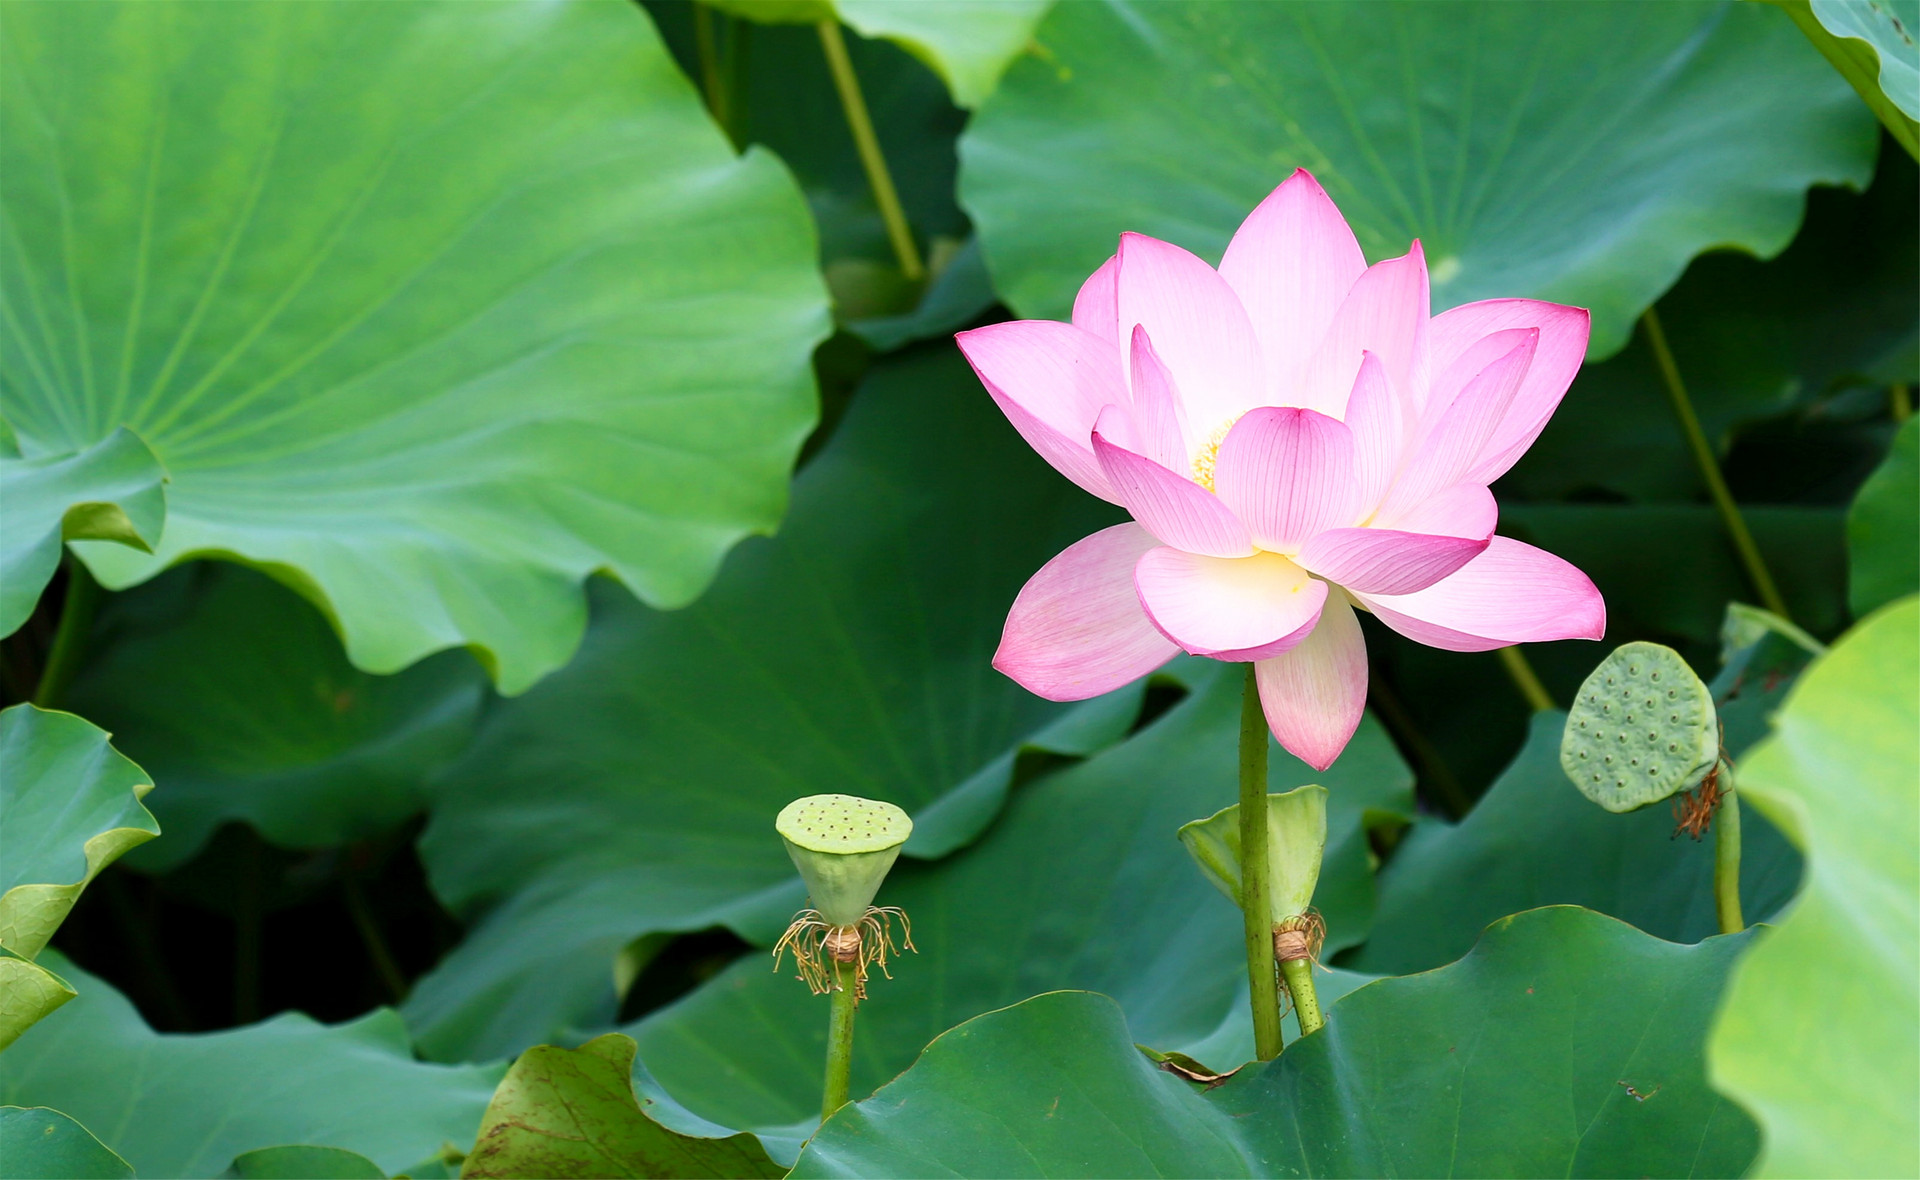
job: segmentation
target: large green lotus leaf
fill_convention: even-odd
[[[573,1050],[539,1045],[521,1054],[502,1081],[482,1121],[474,1149],[465,1162],[460,1175],[475,1178],[622,1176],[668,1178],[719,1177],[781,1177],[787,1169],[776,1165],[753,1136],[699,1137],[678,1133],[653,1120],[634,1087],[635,1042],[622,1034],[605,1034]]]
[[[128,1164],[103,1144],[84,1127],[60,1111],[37,1107],[0,1106],[0,1175],[10,1180],[132,1180],[133,1172]]]
[[[1865,377],[1877,384],[1920,378],[1913,370],[1880,375],[1878,363],[1904,345],[1909,357],[1920,320],[1920,217],[1920,168],[1902,152],[1883,152],[1874,182],[1865,193],[1819,188],[1809,194],[1806,222],[1787,250],[1765,262],[1735,251],[1715,251],[1697,258],[1658,304],[1663,328],[1705,433],[1723,455],[1738,432],[1760,420],[1798,410],[1829,431],[1838,425],[1830,396]],[[1642,501],[1705,501],[1705,491],[1643,330],[1618,355],[1583,368],[1539,439],[1500,484],[1501,498],[1554,499],[1575,495]],[[1768,475],[1769,500],[1803,499],[1799,480],[1809,463],[1785,462]]]
[[[206,1034],[157,1034],[113,987],[48,952],[46,957],[76,984],[81,996],[35,1026],[0,1057],[0,1103],[54,1106],[92,1129],[143,1177],[203,1177],[217,1175],[240,1153],[288,1143],[338,1147],[364,1155],[390,1173],[436,1154],[445,1142],[465,1151],[504,1067],[435,1065],[415,1061],[399,1016],[385,1008],[341,1025],[325,1026],[294,1012],[258,1024]]]
[[[243,820],[282,847],[310,848],[336,845],[386,832],[425,807],[425,779],[465,749],[485,700],[485,675],[463,651],[438,654],[392,677],[375,676],[352,667],[324,616],[297,595],[261,573],[228,563],[195,562],[107,600],[95,621],[93,654],[65,698],[71,707],[114,731],[116,743],[167,785],[151,802],[168,838],[142,847],[129,862],[150,872],[170,868],[193,856],[223,821]]]
[[[1201,3],[1137,6],[1116,1],[1057,5],[1034,35],[1044,54],[1017,61],[962,141],[962,201],[977,223],[997,290],[1022,315],[1064,319],[1080,281],[1111,253],[1123,229],[1155,234],[1216,260],[1244,216],[1298,165],[1311,168],[1342,208],[1370,259],[1398,255],[1418,236],[1431,265],[1436,309],[1491,296],[1534,296],[1593,309],[1592,356],[1606,356],[1624,344],[1631,322],[1703,249],[1731,245],[1768,256],[1786,246],[1800,220],[1804,188],[1817,183],[1866,184],[1877,132],[1858,102],[1777,14],[1724,0],[1658,4],[1550,3]]]
[[[780,519],[789,467],[815,416],[809,354],[828,326],[807,210],[778,162],[763,152],[734,156],[642,14],[624,3],[298,5],[259,3],[17,4],[9,8],[0,90],[1,405],[28,459],[71,453],[131,426],[170,473],[166,527],[153,556],[86,543],[80,551],[104,584],[121,589],[189,556],[211,554],[262,566],[316,601],[340,629],[356,666],[389,673],[446,646],[472,646],[509,693],[566,662],[587,623],[581,579],[605,569],[656,606],[681,606],[702,592],[733,542]]]
[[[0,539],[0,635],[11,635],[31,615],[40,594],[57,569],[65,541],[92,539],[116,542],[149,552],[159,539],[165,515],[164,472],[148,447],[132,432],[121,427],[93,445],[70,454],[20,458],[8,436],[0,442],[0,505],[4,506],[4,529]]]
[[[417,986],[405,1011],[433,1056],[495,1057],[613,1017],[613,962],[619,949],[646,932],[730,925],[752,939],[772,941],[804,895],[773,827],[774,815],[794,797],[846,792],[899,803],[916,817],[908,856],[938,857],[970,841],[998,812],[1025,746],[1083,755],[1123,736],[1138,710],[1140,686],[1077,707],[1036,698],[990,667],[1008,607],[1026,579],[1062,548],[1113,521],[1115,512],[1058,477],[1015,435],[954,350],[941,347],[889,362],[861,389],[831,443],[796,480],[794,509],[780,537],[743,546],[706,600],[682,612],[657,613],[614,593],[596,594],[596,621],[580,658],[537,691],[492,710],[467,756],[443,773],[421,851],[439,897],[474,922],[467,941]]]
[[[75,997],[76,993],[69,983],[45,967],[0,946],[0,1052],[10,1045],[30,1026]]]
[[[1737,968],[1709,1048],[1714,1082],[1756,1113],[1765,1128],[1765,1150],[1757,1173],[1767,1176],[1899,1176],[1920,1174],[1920,1136],[1914,1117],[1920,1103],[1920,812],[1914,786],[1920,775],[1914,736],[1920,725],[1920,602],[1910,597],[1867,618],[1806,671],[1777,715],[1774,732],[1739,767],[1740,794],[1792,832],[1808,853],[1807,887],[1784,919]]]
[[[835,18],[868,37],[892,40],[924,62],[945,81],[957,105],[970,109],[979,106],[993,91],[1010,62],[1028,46],[1033,30],[1054,0],[707,0],[713,7],[748,20],[769,23],[814,23]]]
[[[1810,0],[1812,14],[1833,36],[1867,41],[1879,58],[1878,84],[1883,92],[1909,119],[1920,120],[1920,48],[1915,39],[1920,30],[1920,3],[1910,0]]]
[[[1502,503],[1501,530],[1560,555],[1587,573],[1603,591],[1608,607],[1609,641],[1654,637],[1682,647],[1687,639],[1711,649],[1717,642],[1727,603],[1756,597],[1716,510],[1709,504],[1662,504],[1658,505]],[[1798,624],[1819,635],[1840,631],[1847,617],[1844,589],[1847,563],[1844,513],[1836,508],[1764,505],[1742,507],[1745,519]]]
[[[978,843],[942,862],[898,865],[877,900],[908,912],[919,954],[902,956],[861,1007],[852,1068],[853,1090],[864,1095],[907,1066],[930,1039],[959,1022],[1043,990],[1092,987],[1112,995],[1126,1011],[1135,1039],[1159,1049],[1188,1052],[1218,1070],[1239,1063],[1251,1048],[1241,916],[1192,863],[1176,835],[1179,826],[1235,799],[1241,669],[1197,661],[1177,668],[1194,687],[1184,700],[1126,742],[1020,788],[999,821]],[[827,1019],[827,1003],[760,954],[745,958],[686,998],[629,1028],[657,1082],[695,1113],[726,1126],[782,1130],[789,1136],[817,1110]],[[1268,787],[1277,792],[1315,781],[1328,788],[1328,847],[1315,904],[1326,916],[1330,947],[1364,938],[1373,903],[1365,824],[1411,810],[1410,775],[1379,726],[1368,718],[1335,767],[1321,775],[1272,745]]]
[[[1054,0],[832,0],[840,18],[866,36],[892,39],[926,62],[946,80],[956,104],[975,109],[991,95],[1012,60],[1026,50],[1035,28]]]
[[[1920,419],[1909,419],[1895,436],[1889,454],[1861,488],[1847,517],[1848,565],[1848,603],[1855,617],[1863,617],[1891,600],[1920,591]]]
[[[1719,931],[1714,905],[1712,841],[1675,837],[1672,810],[1657,806],[1622,815],[1608,812],[1579,793],[1560,765],[1559,752],[1566,714],[1556,710],[1535,714],[1526,747],[1458,825],[1425,816],[1415,822],[1378,876],[1378,915],[1370,940],[1342,964],[1365,973],[1399,974],[1436,967],[1467,951],[1487,923],[1524,909],[1551,904],[1581,905],[1617,917],[1661,938],[1692,943]],[[1758,815],[1744,818],[1741,894],[1748,919],[1761,921],[1787,904],[1799,882],[1800,858],[1775,827]]]
[[[1920,153],[1920,56],[1914,36],[1920,28],[1920,3],[1907,0],[1769,0],[1785,11],[1819,52],[1843,76],[1911,157]]]
[[[24,959],[34,959],[70,911],[83,889],[102,869],[127,850],[159,834],[158,826],[140,801],[152,788],[152,778],[109,744],[109,734],[75,715],[21,704],[0,712],[0,822],[7,834],[7,855],[0,862],[0,946]]]
[[[1706,1084],[1702,1042],[1727,973],[1747,934],[1684,947],[1666,943],[1588,911],[1559,906],[1503,918],[1461,962],[1426,974],[1374,982],[1333,1004],[1326,1029],[1291,1045],[1276,1061],[1248,1066],[1223,1084],[1205,1091],[1155,1070],[1130,1045],[1138,1025],[1104,996],[1070,992],[1043,995],[956,1028],[935,1041],[910,1071],[867,1101],[842,1109],[808,1145],[793,1176],[929,1176],[1722,1176],[1739,1175],[1756,1151],[1753,1123]]]

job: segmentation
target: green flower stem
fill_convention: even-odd
[[[854,1022],[856,1008],[857,964],[835,962],[836,989],[830,993],[830,1016],[822,1110],[823,1122],[848,1101]]]
[[[1909,387],[1903,383],[1895,383],[1889,387],[1889,405],[1890,415],[1896,424],[1904,423],[1912,413],[1912,408]]]
[[[1282,959],[1280,966],[1281,975],[1290,993],[1302,1036],[1309,1035],[1323,1027],[1325,1022],[1318,1000],[1312,973],[1311,959]]]
[[[1735,933],[1745,929],[1739,890],[1741,850],[1741,831],[1740,812],[1736,791],[1730,787],[1720,802],[1715,819],[1715,902],[1721,933]],[[1722,775],[1728,775],[1729,771],[1723,768]]]
[[[1249,662],[1245,672],[1240,739],[1239,778],[1239,811],[1241,850],[1241,894],[1256,1056],[1262,1061],[1277,1057],[1283,1045],[1271,928],[1267,809],[1268,728],[1261,704],[1254,665]]]
[[[926,273],[876,135],[838,24],[834,19],[818,23],[819,35],[858,151],[902,272],[909,281],[920,282]]]
[[[1643,314],[1642,322],[1676,414],[1699,469],[1752,583],[1766,608],[1782,618],[1791,621],[1791,616],[1725,482],[1712,448],[1705,435],[1677,367],[1655,309],[1650,305]]]
[[[1558,707],[1517,645],[1498,648],[1498,654],[1505,669],[1530,707],[1536,712],[1551,710]]]
[[[101,594],[100,587],[83,562],[69,555],[67,559],[68,581],[55,636],[47,661],[36,686],[33,703],[42,708],[54,708],[78,672],[84,658],[92,622]]]

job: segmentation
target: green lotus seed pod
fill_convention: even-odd
[[[775,825],[809,891],[814,908],[832,925],[851,925],[861,920],[912,830],[912,821],[905,812],[893,804],[840,794],[822,794],[795,800],[779,813]]]
[[[1562,769],[1585,796],[1611,812],[1625,812],[1654,803],[1696,785],[1717,760],[1720,746],[1717,714],[1710,691],[1671,647],[1636,641],[1615,649],[1583,683],[1568,717],[1561,746]]]
[[[1285,793],[1268,795],[1268,854],[1271,921],[1276,926],[1305,912],[1310,906],[1319,875],[1326,838],[1326,789],[1310,784]],[[1208,879],[1239,907],[1241,883],[1241,842],[1238,804],[1205,819],[1191,822],[1177,830],[1180,839]]]

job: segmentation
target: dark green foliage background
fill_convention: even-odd
[[[1727,605],[1757,599],[1685,446],[1638,314],[1655,304],[1714,451],[1797,624],[1824,642],[1916,588],[1915,424],[1899,425],[1920,369],[1920,171],[1783,15],[1758,4],[1584,5],[1530,24],[1517,6],[1063,3],[1041,22],[993,97],[970,114],[915,50],[844,31],[931,282],[908,284],[895,262],[812,27],[700,12],[686,0],[593,8],[629,50],[542,58],[580,96],[630,57],[653,88],[632,102],[753,185],[756,240],[662,266],[761,275],[762,320],[663,316],[654,329],[741,362],[727,413],[756,425],[739,473],[707,418],[656,493],[689,505],[720,484],[737,508],[668,572],[677,604],[725,549],[711,587],[688,607],[656,610],[610,576],[607,556],[567,550],[568,577],[525,591],[539,634],[500,693],[499,620],[421,640],[439,583],[405,573],[408,665],[352,659],[307,570],[216,550],[105,597],[87,629],[84,666],[57,703],[100,727],[157,785],[145,801],[164,831],[93,880],[52,943],[79,996],[0,1060],[0,1102],[65,1107],[142,1174],[276,1175],[321,1167],[454,1174],[494,1081],[523,1050],[621,1031],[637,1041],[639,1114],[601,1077],[595,1098],[623,1151],[707,1161],[741,1129],[797,1175],[1018,1174],[1626,1173],[1739,1174],[1759,1149],[1755,1122],[1707,1084],[1704,1045],[1715,1002],[1752,934],[1715,938],[1710,845],[1675,837],[1664,806],[1615,817],[1584,801],[1557,766],[1561,713],[1532,713],[1497,656],[1426,649],[1367,620],[1371,713],[1340,763],[1319,777],[1273,746],[1272,789],[1320,781],[1332,792],[1322,909],[1331,1029],[1207,1092],[1153,1068],[1134,1041],[1227,1069],[1250,1057],[1237,913],[1190,866],[1172,831],[1231,802],[1239,682],[1212,662],[1181,659],[1142,684],[1072,707],[1038,701],[988,666],[1011,597],[1052,553],[1118,516],[1044,467],[998,414],[947,338],[955,328],[1063,309],[1120,227],[1162,234],[1213,259],[1244,212],[1298,164],[1325,179],[1375,260],[1419,235],[1465,277],[1436,279],[1437,306],[1497,292],[1592,304],[1599,345],[1536,446],[1497,486],[1501,529],[1578,564],[1608,600],[1605,642],[1529,645],[1525,654],[1560,703],[1615,643],[1668,643],[1714,686],[1736,761],[1763,735],[1807,658],[1775,637],[1722,670]],[[920,825],[880,900],[912,914],[916,944],[862,1012],[855,1097],[913,1072],[801,1151],[817,1106],[824,1010],[765,954],[803,894],[770,830],[782,802],[826,790],[893,799]],[[1747,810],[1742,884],[1749,922],[1773,919],[1801,889],[1806,860],[1770,811]],[[70,558],[4,646],[4,704],[31,700],[76,574]],[[178,1102],[124,1083],[147,1060],[213,1078]],[[616,375],[670,400],[700,385],[700,360]],[[1614,102],[1668,137],[1609,124],[1574,154],[1557,137]],[[703,22],[727,69],[724,119],[701,116]],[[52,1121],[46,1168],[115,1168]],[[1574,1144],[1542,1131],[1563,1098],[1600,1130]],[[640,272],[594,278],[609,302],[653,295]],[[1288,1109],[1351,1140],[1236,1117]],[[792,456],[791,500],[776,535],[731,542],[768,522]],[[394,1105],[378,1119],[334,1109],[355,1086]],[[46,1120],[0,1108],[0,1146]],[[1091,1078],[1071,1127],[1046,1105]],[[1490,1038],[1467,1064],[1435,1029]],[[1406,1121],[1406,1142],[1365,1139],[1382,1116]],[[1490,186],[1462,206],[1427,199],[1468,182]],[[1436,1121],[1434,1102],[1508,1096]],[[1689,1163],[1672,1146],[1689,1133],[1712,1147]],[[1086,1132],[1141,1121],[1136,1142]],[[1544,1015],[1514,996],[1554,990]],[[0,277],[22,289],[12,245]]]

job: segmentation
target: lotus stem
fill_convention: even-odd
[[[1643,314],[1642,322],[1680,425],[1704,480],[1749,577],[1764,606],[1778,616],[1791,622],[1791,616],[1723,477],[1712,448],[1706,437],[1677,367],[1655,309],[1650,305]]]
[[[852,135],[902,273],[911,282],[921,282],[926,273],[875,132],[837,20],[820,21],[817,28]]]
[[[1557,707],[1555,702],[1542,683],[1518,645],[1498,648],[1498,654],[1504,667],[1528,705],[1536,712],[1552,710]]]
[[[1309,1035],[1324,1027],[1325,1022],[1318,1001],[1312,974],[1311,960],[1303,959],[1282,959],[1280,966],[1281,974],[1291,996],[1302,1036]]]
[[[1245,672],[1239,758],[1239,814],[1241,849],[1241,896],[1256,1055],[1259,1060],[1273,1060],[1283,1047],[1270,913],[1267,775],[1269,730],[1261,704],[1254,664],[1248,663]]]
[[[1737,791],[1729,785],[1721,799],[1715,821],[1715,858],[1714,875],[1716,908],[1720,930],[1723,934],[1736,933],[1746,928],[1742,910],[1739,889],[1741,850],[1741,825]]]
[[[822,1109],[822,1122],[829,1118],[848,1101],[854,1024],[858,1001],[857,961],[841,961],[836,957],[834,964],[835,986],[830,995],[830,1012]]]
[[[1292,1002],[1302,1037],[1324,1028],[1325,1019],[1318,1001],[1313,975],[1313,969],[1324,938],[1325,925],[1317,911],[1309,910],[1284,921],[1274,929],[1272,939],[1274,954],[1278,961],[1282,980]]]
[[[92,623],[101,594],[101,589],[83,562],[70,555],[66,560],[68,580],[55,635],[47,660],[36,686],[32,703],[41,708],[54,708],[67,690],[83,662]]]

